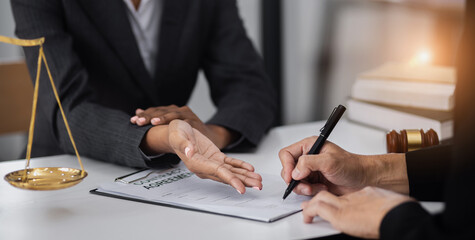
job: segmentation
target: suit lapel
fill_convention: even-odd
[[[185,17],[187,13],[189,1],[185,0],[164,0],[161,25],[160,30],[159,45],[158,54],[156,62],[155,80],[159,83],[167,76],[167,72],[171,70],[173,61],[176,54],[176,49],[178,46],[179,40],[181,36]]]
[[[125,66],[131,74],[132,77],[152,101],[152,102],[157,103],[156,97],[155,86],[151,77],[146,69],[142,58],[141,58],[137,43],[131,28],[123,1],[118,0],[114,1],[94,0],[80,0],[81,4],[93,22]]]

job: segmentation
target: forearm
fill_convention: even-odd
[[[218,125],[210,124],[206,124],[208,130],[207,137],[220,149],[222,149],[226,147],[234,142],[238,139],[239,135],[238,133],[229,129]]]
[[[439,187],[444,183],[446,175],[446,169],[448,169],[451,150],[451,145],[440,145],[438,146],[414,151],[404,154],[390,154],[366,156],[361,156],[367,165],[366,169],[370,169],[370,173],[368,179],[368,185],[376,186],[382,188],[398,192],[404,194],[408,194],[420,200],[442,200],[443,188]]]
[[[244,143],[256,146],[270,127],[274,124],[277,117],[277,97],[275,88],[265,71],[262,60],[247,36],[242,21],[239,16],[235,1],[217,1],[215,20],[210,37],[203,60],[203,69],[208,81],[212,98],[217,107],[217,112],[207,123],[222,126],[235,131],[245,139]]]
[[[90,73],[79,57],[73,43],[73,37],[67,30],[64,14],[63,4],[59,1],[40,0],[36,1],[20,0],[12,0],[12,10],[16,24],[16,35],[21,38],[32,38],[45,37],[44,50],[48,65],[53,75],[55,85],[80,155],[128,166],[141,167],[146,166],[139,150],[140,141],[148,128],[139,128],[129,125],[127,109],[115,109],[99,99],[106,99],[105,92],[100,92],[91,82]],[[52,93],[48,75],[46,71],[41,71],[39,89],[36,130],[38,134],[35,142],[39,145],[58,148],[62,153],[74,153],[71,143],[55,98]],[[38,48],[25,47],[25,55],[31,76],[36,76],[37,66]],[[42,133],[47,133],[51,134],[51,139],[41,137]],[[121,105],[115,102],[116,107]]]
[[[127,121],[128,115],[121,111],[108,108],[95,104],[85,102],[75,107],[66,113],[71,130],[79,152],[79,154],[99,160],[135,167],[145,167],[144,157],[139,148],[140,143],[149,127],[140,127],[134,126]],[[53,127],[57,130],[58,136],[58,140],[62,149],[69,153],[74,153],[69,137],[62,121],[61,113],[56,112]]]
[[[140,148],[145,154],[149,155],[153,155],[165,153],[175,153],[169,142],[169,125],[158,125],[149,129],[142,140]],[[207,124],[207,131],[203,134],[209,138],[217,147],[221,149],[227,146],[236,140],[239,134],[222,126]]]
[[[409,194],[409,185],[405,155],[406,154],[385,154],[381,155],[373,155],[363,156],[368,165],[369,172],[368,185],[374,186],[404,194]]]
[[[165,153],[175,153],[169,143],[169,129],[168,125],[158,125],[160,126],[155,126],[149,129],[142,140],[140,145],[140,149],[147,155],[155,155]]]

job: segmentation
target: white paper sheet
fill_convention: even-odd
[[[103,184],[95,191],[102,193],[139,200],[175,206],[190,209],[226,215],[249,219],[266,222],[271,222],[292,214],[301,210],[300,205],[302,201],[309,200],[309,197],[301,196],[292,193],[285,201],[282,201],[282,196],[287,186],[279,176],[273,175],[262,175],[263,179],[263,188],[261,191],[247,187],[245,194],[241,195],[233,187],[221,183],[206,179],[201,179],[192,173],[181,163],[175,168],[165,171],[146,170],[129,176],[122,180],[129,181],[143,177],[152,172],[147,178],[129,184],[118,182],[114,182]]]

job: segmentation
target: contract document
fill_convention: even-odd
[[[302,202],[310,199],[311,197],[292,194],[283,202],[282,196],[287,186],[279,176],[262,174],[263,182],[263,190],[258,190],[251,188],[247,188],[245,194],[239,194],[235,189],[228,185],[207,179],[201,179],[188,170],[184,164],[182,163],[173,168],[165,170],[156,170],[150,169],[138,172],[116,180],[115,182],[106,183],[91,191],[91,193],[125,199],[170,206],[199,211],[265,222],[272,222],[295,213],[301,211],[300,205]]]

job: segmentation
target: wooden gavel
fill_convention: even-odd
[[[399,134],[394,129],[386,135],[387,141],[387,153],[404,153],[426,147],[430,146],[439,145],[439,139],[437,133],[433,129],[429,129],[426,133],[422,129],[418,130],[401,130]]]

